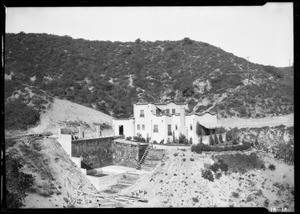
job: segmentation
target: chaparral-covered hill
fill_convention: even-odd
[[[216,113],[221,117],[262,117],[270,115],[284,115],[294,112],[293,71],[293,67],[280,68],[255,64],[209,44],[185,38],[179,41],[159,41],[151,42],[138,39],[134,42],[91,41],[82,39],[74,39],[68,36],[60,36],[45,34],[21,33],[17,34],[5,33],[5,105],[10,111],[4,115],[14,115],[20,102],[29,105],[28,115],[34,115],[27,124],[33,124],[39,119],[38,114],[48,107],[44,106],[54,97],[71,101],[98,110],[115,117],[129,117],[132,113],[132,104],[139,101],[158,102],[171,101],[187,102],[191,112],[207,112]],[[24,98],[21,93],[28,93],[29,88],[33,96],[29,99]],[[9,116],[5,120],[6,127],[11,128],[7,124],[14,123]],[[44,94],[41,99],[40,93]]]

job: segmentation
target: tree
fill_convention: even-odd
[[[214,145],[214,141],[212,135],[210,135],[209,138],[209,143],[212,147]]]
[[[215,144],[218,144],[218,139],[216,134],[214,134],[214,140]]]
[[[221,132],[219,135],[219,142],[222,143],[223,143],[223,140]]]

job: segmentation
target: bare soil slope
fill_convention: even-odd
[[[243,173],[239,171],[231,172],[230,166],[228,172],[221,172],[220,178],[216,178],[216,173],[214,173],[214,182],[203,178],[201,170],[214,163],[214,159],[211,154],[197,154],[187,151],[170,150],[166,152],[166,156],[159,167],[151,174],[146,176],[136,185],[124,192],[130,194],[142,193],[149,201],[147,204],[143,203],[135,203],[131,207],[226,207],[234,206],[235,207],[265,207],[269,209],[275,208],[278,210],[285,209],[290,211],[294,211],[294,168],[267,156],[262,154],[256,154],[264,163],[266,170],[256,169],[250,169]],[[273,163],[277,168],[273,171],[267,168]],[[227,155],[235,153],[228,152],[223,154]]]
[[[34,178],[34,182],[32,186],[26,194],[27,194],[23,203],[26,206],[23,208],[52,208],[75,207],[79,206],[76,202],[76,200],[79,196],[80,192],[96,193],[96,190],[80,170],[69,158],[67,154],[57,141],[54,139],[47,138],[33,139],[29,137],[24,137],[17,140],[15,144],[7,149],[6,153],[18,158],[23,166],[21,169],[25,174],[31,174]],[[84,203],[80,206],[87,207],[91,206],[88,202]],[[89,200],[88,196],[82,196],[81,199],[87,201]],[[92,205],[96,206],[97,204]]]
[[[106,128],[107,127],[112,125],[112,117],[99,111],[77,104],[66,100],[54,99],[53,103],[51,104],[45,112],[41,114],[40,121],[39,125],[29,130],[29,133],[35,133],[52,132],[53,134],[57,134],[57,128],[59,127],[64,128],[68,128],[75,132],[76,132],[79,125],[84,126],[87,132],[95,132],[95,124],[106,124]]]

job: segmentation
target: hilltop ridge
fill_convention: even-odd
[[[179,41],[164,41],[146,42],[138,39],[134,42],[90,41],[82,39],[73,39],[68,36],[58,36],[45,34],[21,33],[17,34],[7,33],[5,37],[5,98],[6,104],[12,101],[12,97],[28,88],[34,88],[38,91],[43,91],[50,97],[55,97],[68,100],[101,111],[114,117],[128,117],[132,115],[132,104],[139,101],[154,102],[164,102],[168,101],[187,102],[191,112],[201,112],[206,111],[218,114],[221,118],[234,116],[248,118],[290,114],[294,112],[293,67],[280,68],[255,64],[212,45],[187,38]],[[28,104],[21,95],[17,98]]]

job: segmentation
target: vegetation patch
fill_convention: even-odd
[[[210,169],[203,169],[201,170],[202,174],[202,176],[205,180],[206,179],[210,181],[214,181],[214,177],[213,174]]]
[[[193,145],[191,147],[191,151],[194,152],[199,153],[211,151],[217,152],[228,151],[242,151],[247,150],[252,147],[253,144],[248,142],[243,142],[242,145],[220,146],[207,145],[202,143],[197,143],[199,144]]]
[[[215,156],[215,159],[218,161],[222,160],[221,161],[228,166],[229,171],[236,172],[240,172],[244,173],[252,169],[261,169],[262,164],[264,164],[264,162],[254,153],[249,154],[251,155],[243,154],[233,154],[219,155]]]

